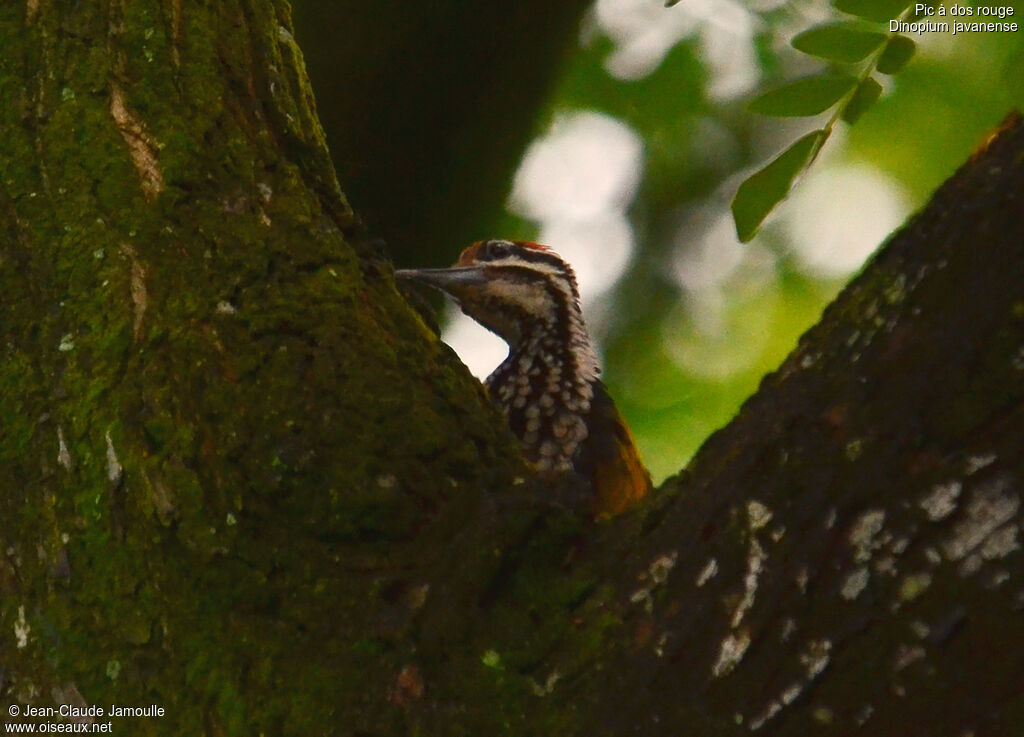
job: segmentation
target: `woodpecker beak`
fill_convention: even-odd
[[[467,287],[476,287],[485,285],[488,281],[484,268],[475,266],[435,269],[415,269],[399,270],[395,272],[395,278],[415,280],[442,290],[457,297]]]

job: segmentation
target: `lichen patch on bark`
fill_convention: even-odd
[[[129,259],[131,264],[130,289],[134,312],[133,327],[133,338],[137,343],[142,335],[142,323],[148,304],[148,294],[145,283],[146,275],[146,268],[139,259],[135,250],[129,243],[122,243],[122,250]]]
[[[153,200],[164,190],[164,182],[157,158],[158,143],[147,131],[141,119],[128,107],[120,84],[114,81],[111,85],[109,109],[117,127],[127,145],[132,162],[138,174],[143,195],[148,202]]]

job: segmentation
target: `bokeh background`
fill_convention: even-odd
[[[552,246],[575,266],[589,326],[599,344],[608,387],[630,424],[656,482],[681,468],[707,436],[728,421],[879,244],[912,213],[1011,109],[1024,107],[1024,32],[913,35],[919,50],[906,69],[894,77],[881,76],[883,96],[853,127],[840,123],[817,161],[752,243],[738,243],[728,207],[740,181],[826,118],[787,120],[761,118],[744,110],[749,99],[781,83],[828,68],[826,63],[793,51],[788,42],[800,31],[842,15],[823,2],[683,0],[670,9],[657,0],[632,0],[415,3],[294,0],[295,23],[342,186],[372,235],[383,237],[398,266],[445,266],[471,240],[495,236],[536,240]],[[476,375],[484,378],[506,355],[502,342],[439,300],[446,339]],[[1014,2],[1011,20],[1024,23],[1021,4]]]

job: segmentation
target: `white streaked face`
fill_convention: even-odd
[[[465,313],[515,347],[528,333],[549,332],[558,324],[585,335],[574,273],[563,260],[545,247],[530,243],[501,240],[490,240],[475,243],[463,251],[458,262],[451,269],[420,269],[395,272],[397,277],[418,280],[445,291],[456,299]]]
[[[531,324],[540,324],[550,328],[557,320],[570,318],[563,311],[578,312],[578,295],[573,271],[555,254],[542,246],[501,240],[492,240],[474,243],[463,252],[455,268],[477,269],[483,278],[471,284],[464,284],[448,290],[458,299],[464,312],[514,346]]]
[[[551,364],[555,354],[561,355],[567,370],[564,379],[586,385],[598,379],[600,368],[581,313],[576,282],[572,269],[556,254],[538,244],[497,240],[476,242],[463,251],[458,262],[450,269],[420,269],[397,271],[395,277],[412,279],[429,284],[448,293],[458,301],[464,313],[506,341],[510,347],[510,355],[492,375],[488,382],[513,360]]]

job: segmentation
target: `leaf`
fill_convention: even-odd
[[[900,16],[911,4],[905,0],[835,0],[834,5],[838,10],[870,20],[885,23]]]
[[[773,117],[791,117],[815,115],[829,108],[857,85],[858,80],[851,76],[824,76],[806,78],[770,91],[754,99],[747,108],[752,112]]]
[[[664,5],[665,8],[669,8],[677,4],[681,0],[665,0]]]
[[[880,96],[883,87],[874,79],[869,77],[862,81],[850,99],[843,108],[841,118],[852,126],[859,118]]]
[[[756,234],[762,222],[780,201],[785,198],[798,174],[814,159],[828,135],[829,130],[817,130],[802,137],[766,166],[741,183],[733,200],[731,207],[738,236],[742,242],[747,242]]]
[[[909,61],[913,56],[916,50],[916,43],[911,39],[902,35],[895,35],[888,43],[879,58],[876,69],[881,73],[889,75],[899,72]]]
[[[793,47],[809,55],[844,63],[853,63],[863,60],[887,40],[887,34],[874,31],[864,30],[849,22],[841,22],[819,25],[799,34],[790,41]]]

